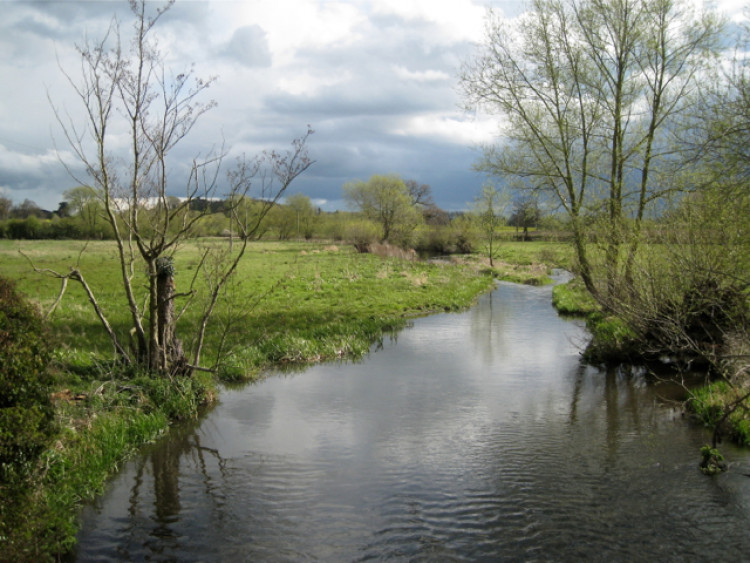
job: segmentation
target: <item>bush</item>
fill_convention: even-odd
[[[348,224],[345,230],[345,237],[352,242],[356,249],[361,253],[368,252],[370,244],[378,241],[381,233],[380,227],[374,223],[365,219],[353,221]]]
[[[50,357],[42,321],[36,310],[17,293],[12,282],[0,277],[0,484],[27,473],[34,461],[44,449],[53,431],[53,409],[50,398],[50,377],[45,370]]]

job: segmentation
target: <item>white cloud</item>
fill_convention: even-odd
[[[350,44],[362,37],[356,28],[366,21],[366,17],[356,5],[349,2],[318,2],[306,0],[259,0],[252,2],[233,2],[217,4],[219,15],[213,18],[215,25],[227,26],[228,22],[239,25],[258,25],[267,31],[269,49],[276,63],[282,66],[290,63],[300,51],[313,48],[317,49],[335,44]]]
[[[56,152],[52,149],[48,149],[40,154],[27,154],[11,150],[0,143],[0,173],[8,173],[13,174],[22,173],[33,176],[42,176],[45,167],[59,165],[60,161]]]
[[[430,139],[440,138],[444,141],[458,145],[478,145],[491,141],[497,133],[497,124],[494,120],[486,119],[474,119],[457,114],[448,114],[434,113],[429,114],[410,116],[400,122],[398,126],[393,129],[393,134],[406,137],[418,137]]]

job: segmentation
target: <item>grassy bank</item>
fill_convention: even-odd
[[[437,311],[452,311],[468,306],[493,283],[490,276],[478,274],[474,264],[442,262],[428,263],[360,254],[348,247],[302,243],[253,243],[241,264],[224,306],[215,313],[203,360],[210,367],[223,355],[222,374],[240,378],[254,375],[270,365],[288,362],[303,362],[362,356],[382,333],[403,327],[408,318]],[[79,258],[81,243],[60,241],[0,241],[0,257],[5,275],[18,281],[20,290],[47,310],[57,297],[60,281],[34,273],[20,250],[40,268],[65,272],[78,262],[115,329],[124,332],[128,325],[113,243],[104,242],[91,243]],[[53,335],[58,336],[57,359],[62,366],[85,366],[110,359],[113,350],[80,288],[71,283],[65,298],[49,319]],[[177,291],[187,291],[198,264],[204,242],[187,245],[176,255]],[[197,306],[184,315],[177,327],[188,350],[197,330]],[[197,279],[197,303],[205,288]],[[175,304],[178,311],[184,303],[184,297]],[[228,245],[224,239],[209,244]]]
[[[568,283],[556,286],[553,290],[553,304],[560,314],[585,317],[588,328],[592,335],[592,340],[584,355],[584,360],[594,359],[598,362],[607,362],[638,361],[640,357],[638,349],[640,344],[638,337],[623,320],[615,316],[603,314],[598,306],[577,278]],[[739,445],[750,446],[750,405],[747,378],[735,378],[734,385],[730,385],[723,379],[690,390],[690,398],[684,406],[701,423],[715,432],[714,442],[720,433]],[[743,370],[735,366],[734,371],[741,374]]]
[[[728,436],[733,442],[750,448],[750,402],[747,396],[749,391],[747,386],[730,386],[726,381],[717,381],[693,391],[691,398],[688,402],[688,407],[706,427],[719,430],[723,436]]]
[[[494,282],[472,259],[426,263],[357,253],[346,247],[303,243],[255,243],[243,261],[225,306],[217,313],[205,356],[210,366],[222,352],[228,358],[219,365],[221,375],[227,379],[250,379],[272,365],[361,357],[383,334],[403,327],[413,316],[465,308]],[[107,479],[132,452],[166,432],[172,421],[195,417],[215,396],[215,377],[202,371],[189,378],[162,379],[134,372],[126,372],[112,363],[113,351],[80,288],[71,283],[66,296],[48,320],[53,359],[49,367],[53,375],[56,433],[25,484],[2,489],[2,521],[0,525],[0,560],[44,561],[69,550],[75,544],[77,509],[102,491]],[[60,241],[0,241],[1,274],[17,281],[19,290],[46,312],[54,302],[60,289],[59,280],[32,271],[27,257],[39,268],[67,272],[71,266],[79,267],[98,296],[101,305],[115,329],[128,327],[112,242],[89,243],[82,254],[83,243]],[[194,275],[203,242],[185,246],[176,257],[178,291],[186,289]],[[185,314],[178,326],[187,348],[196,329],[197,315]],[[196,292],[206,289],[198,282]],[[224,239],[210,244],[228,244]]]
[[[150,376],[124,373],[118,369],[106,372],[73,375],[60,373],[56,374],[58,390],[52,393],[57,431],[47,449],[43,452],[26,482],[5,484],[2,491],[2,517],[0,521],[0,561],[51,561],[68,552],[75,545],[78,512],[83,502],[92,500],[104,490],[108,479],[126,459],[141,446],[155,440],[165,433],[173,421],[197,416],[201,407],[214,401],[214,383],[205,373],[189,378],[178,378],[171,381]]]

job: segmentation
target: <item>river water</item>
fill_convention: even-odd
[[[125,465],[103,496],[83,511],[77,561],[360,561],[365,560],[468,561],[653,560],[750,560],[750,452],[722,445],[731,470],[711,479],[698,472],[699,449],[710,437],[686,419],[674,400],[683,397],[681,387],[626,367],[603,369],[582,365],[578,356],[587,336],[579,323],[559,318],[550,305],[550,289],[501,284],[469,311],[421,318],[359,363],[324,364],[296,374],[278,374],[238,390],[223,390],[220,404],[198,422],[181,427]]]

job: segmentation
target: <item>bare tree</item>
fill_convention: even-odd
[[[5,220],[9,218],[13,207],[12,201],[8,198],[4,197],[0,197],[0,220]]]
[[[120,359],[127,364],[139,364],[154,372],[167,373],[185,372],[199,365],[207,324],[225,285],[231,277],[264,216],[292,181],[312,164],[305,145],[311,130],[295,141],[286,153],[268,152],[254,159],[241,157],[223,182],[224,149],[193,159],[178,202],[173,196],[181,191],[168,184],[175,146],[187,137],[201,116],[215,106],[214,101],[202,102],[201,97],[214,81],[195,77],[192,69],[175,75],[166,70],[154,37],[154,28],[175,0],[153,10],[145,0],[130,0],[134,20],[132,38],[125,48],[116,19],[100,41],[77,46],[81,61],[81,74],[78,78],[64,71],[84,110],[86,119],[80,123],[58,109],[54,110],[66,138],[87,173],[88,181],[77,180],[94,188],[102,200],[106,219],[114,234],[119,257],[118,266],[131,323],[127,341],[112,328],[82,273],[75,267],[67,274],[52,273],[66,280],[70,278],[82,284]],[[176,322],[181,313],[175,311],[174,252],[209,208],[194,212],[191,204],[198,199],[208,200],[222,194],[231,202],[229,211],[241,245],[223,256],[210,281],[210,290],[203,308],[191,364],[176,333]],[[262,204],[257,214],[242,217],[238,203],[252,191]],[[126,128],[130,143],[127,154],[114,150],[113,130]],[[137,275],[146,270],[148,291],[143,306],[137,294]],[[191,304],[198,273],[184,295]],[[209,262],[208,254],[220,250],[207,248],[200,265]]]
[[[412,200],[412,204],[416,206],[422,206],[420,207],[425,208],[435,205],[432,197],[431,188],[428,184],[419,184],[416,180],[410,179],[404,182],[408,190],[410,196]]]

